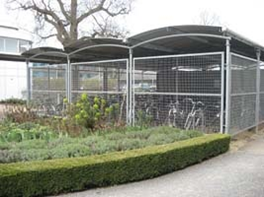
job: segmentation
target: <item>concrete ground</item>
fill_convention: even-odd
[[[227,196],[232,197],[260,197],[264,196],[264,134],[254,135],[248,132],[239,137],[232,142],[231,149],[228,153],[206,161],[200,164],[195,165],[176,172],[148,180],[105,188],[93,189],[82,192],[60,195],[66,197],[144,197],[142,196],[151,197],[223,197]]]

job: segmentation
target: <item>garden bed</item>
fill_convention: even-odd
[[[5,163],[26,161],[39,160],[47,160],[60,158],[77,157],[103,154],[116,151],[123,151],[141,148],[149,146],[166,144],[201,136],[203,135],[201,132],[180,130],[169,127],[160,127],[144,129],[141,129],[137,127],[123,127],[116,130],[97,131],[94,133],[90,133],[83,137],[71,137],[65,134],[60,134],[50,130],[50,128],[35,124],[30,123],[22,124],[16,124],[12,123],[5,127],[6,131],[0,131],[0,163]]]
[[[94,187],[98,187],[118,184],[150,178],[154,177],[177,170],[225,152],[229,149],[230,135],[213,134],[164,145],[152,146],[140,149],[118,152],[79,158],[60,159],[47,161],[24,162],[20,163],[4,164],[0,164],[0,196],[36,196],[62,193],[60,192],[76,191]]]

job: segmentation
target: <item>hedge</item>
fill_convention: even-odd
[[[107,186],[140,180],[154,177],[177,170],[196,163],[225,152],[229,149],[230,136],[219,134],[212,134],[170,144],[149,147],[133,150],[121,152],[115,152],[107,154],[87,157],[62,159],[30,162],[4,164],[0,164],[0,196],[41,196],[51,194],[57,194],[63,192],[68,192],[82,190],[95,187]]]

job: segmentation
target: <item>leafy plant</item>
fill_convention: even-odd
[[[153,117],[147,114],[142,110],[138,110],[137,114],[136,115],[137,121],[137,125],[141,127],[142,128],[146,128],[150,126],[153,118],[151,118]]]
[[[112,118],[115,119],[118,117],[119,104],[117,103],[107,106],[107,103],[105,99],[96,96],[93,100],[90,100],[87,94],[82,94],[80,98],[77,101],[77,102],[70,107],[70,112],[67,114],[71,116],[69,117],[74,120],[78,125],[82,125],[84,127],[88,129],[94,130],[96,128],[100,128],[105,127],[105,125],[107,121],[111,121]]]
[[[21,142],[25,140],[29,140],[42,139],[48,141],[51,139],[56,138],[58,137],[58,133],[54,131],[50,128],[46,126],[41,126],[41,125],[30,122],[26,122],[21,124],[9,122],[7,121],[1,124],[0,135],[0,142]]]

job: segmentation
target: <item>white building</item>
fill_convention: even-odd
[[[0,61],[0,100],[11,98],[26,98],[26,74],[26,64],[27,63],[23,62]],[[12,55],[16,56],[29,49],[32,45],[31,36],[28,34],[20,30],[16,27],[8,25],[0,25],[0,55],[8,55],[12,56]]]

